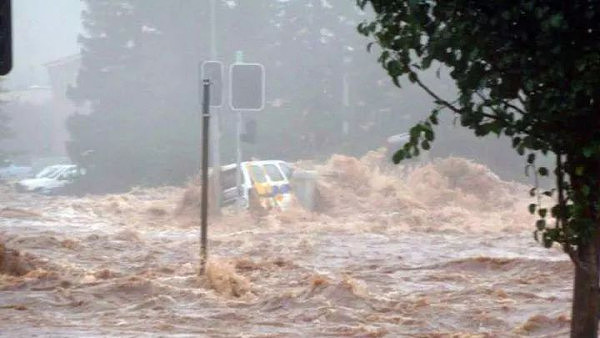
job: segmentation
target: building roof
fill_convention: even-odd
[[[72,54],[74,55],[67,56],[48,62],[44,64],[45,67],[50,68],[61,66],[72,63],[81,61],[81,55],[79,54]]]

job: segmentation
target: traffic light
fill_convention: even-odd
[[[230,66],[229,78],[230,84],[230,93],[229,93],[231,109],[236,110],[258,111],[264,109],[265,91],[265,79],[264,68],[262,64],[252,63],[237,63]]]
[[[5,75],[9,73],[12,67],[12,37],[11,0],[0,0],[0,75]]]
[[[201,66],[201,72],[200,83],[205,79],[209,79],[211,83],[210,90],[210,107],[222,107],[223,87],[223,64],[218,61],[204,61]],[[200,100],[202,100],[201,95],[200,96]]]

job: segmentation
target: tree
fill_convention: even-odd
[[[344,152],[356,155],[383,145],[386,137],[397,133],[403,116],[382,112],[387,107],[398,104],[400,100],[397,96],[390,95],[393,88],[387,84],[385,73],[375,64],[366,63],[371,56],[361,48],[366,40],[351,30],[365,16],[358,11],[352,2],[311,0],[307,1],[285,1],[239,2],[237,7],[226,12],[237,25],[229,25],[242,30],[228,32],[230,38],[252,31],[253,21],[244,18],[257,17],[256,9],[263,17],[260,34],[251,34],[244,38],[252,43],[245,43],[251,59],[265,64],[267,73],[267,99],[273,101],[273,105],[268,104],[264,113],[256,114],[259,132],[258,144],[248,151],[259,157],[270,157],[275,156],[289,159],[329,157],[333,152]],[[348,87],[347,106],[344,106],[343,83],[345,77]],[[344,134],[344,121],[348,122],[349,135]],[[252,40],[252,36],[260,36],[260,41]],[[261,8],[260,3],[270,4]]]
[[[196,70],[198,66],[200,43],[197,38],[201,16],[198,4],[194,1],[185,1],[176,5],[166,2],[152,2],[136,0],[115,1],[87,1],[87,8],[83,15],[83,23],[87,33],[79,38],[82,49],[82,65],[75,87],[71,89],[70,96],[77,102],[89,102],[90,114],[75,114],[67,121],[72,140],[68,146],[71,159],[87,167],[89,174],[85,176],[93,185],[102,188],[121,189],[136,185],[151,185],[181,182],[197,170],[199,136],[197,132],[199,124],[197,108],[198,92]]]
[[[549,209],[537,204],[530,205],[528,210],[539,215],[534,235],[547,247],[558,243],[574,262],[575,270],[571,327],[571,337],[596,337],[598,326],[598,256],[600,252],[600,82],[600,67],[600,10],[593,0],[557,1],[550,0],[498,1],[454,0],[450,1],[400,0],[357,0],[358,5],[364,9],[369,3],[375,14],[375,20],[359,24],[358,31],[374,40],[381,48],[379,61],[397,85],[403,75],[431,95],[437,105],[427,118],[413,127],[410,132],[410,141],[394,155],[394,162],[417,155],[431,146],[440,110],[450,111],[458,117],[462,126],[469,128],[478,136],[505,135],[512,139],[512,145],[521,156],[527,154],[527,169],[535,169],[536,175],[547,176],[548,168],[535,166],[536,153],[550,154],[557,159],[553,168],[557,187],[549,192],[532,188],[531,195],[553,196],[555,205]],[[446,100],[432,90],[419,76],[423,70],[447,67],[458,88],[458,97]]]

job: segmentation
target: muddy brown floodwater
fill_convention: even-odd
[[[320,213],[310,213],[298,207],[264,216],[226,213],[209,221],[209,261],[205,277],[196,277],[199,235],[196,205],[182,205],[185,188],[134,189],[128,194],[74,198],[15,194],[6,186],[0,193],[0,241],[7,247],[4,257],[12,257],[19,269],[4,266],[4,274],[0,274],[0,334],[7,337],[186,336],[228,337],[559,337],[568,335],[572,266],[559,249],[543,249],[532,237],[533,218],[527,214],[527,186],[502,181],[484,167],[455,157],[414,169],[378,166],[378,153],[371,153],[361,160],[337,155],[321,166],[312,166],[320,172]]]

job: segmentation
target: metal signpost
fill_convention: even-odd
[[[210,111],[210,79],[203,79],[203,85],[202,108],[202,145],[201,194],[201,222],[200,245],[200,258],[199,275],[204,274],[207,258],[207,228],[208,206],[208,168],[209,146],[209,133]]]
[[[201,79],[208,79],[210,82],[210,101],[209,106],[213,108],[219,108],[222,106],[223,88],[223,63],[219,61],[204,61],[201,65]]]
[[[223,96],[223,71],[224,67],[221,61],[202,61],[201,68],[201,79],[208,79],[210,82],[210,101],[209,105],[214,113],[211,117],[210,133],[211,137],[210,141],[211,145],[210,151],[211,155],[210,165],[214,168],[220,168],[220,149],[219,145],[220,141],[219,115],[214,111],[222,106]],[[220,170],[213,170],[211,177],[212,194],[211,199],[214,202],[210,205],[212,214],[220,214],[221,197]]]
[[[238,192],[238,206],[240,206],[242,193],[241,182],[241,161],[242,157],[241,148],[242,120],[242,111],[259,111],[264,108],[265,96],[265,73],[263,64],[253,63],[243,63],[243,53],[237,52],[237,62],[229,67],[229,105],[231,109],[237,112],[237,135],[236,139],[237,153],[237,174],[236,181]],[[204,274],[207,260],[207,229],[208,207],[209,137],[210,123],[210,108],[222,106],[223,88],[223,64],[218,61],[206,61],[201,64],[202,94],[201,98],[202,106],[202,137],[201,202],[200,262],[199,275]],[[218,163],[213,163],[213,171],[218,172]],[[219,190],[218,181],[215,189]],[[214,201],[219,205],[218,199]]]
[[[236,183],[238,194],[238,210],[241,209],[242,200],[241,173],[241,168],[242,152],[241,147],[242,125],[242,111],[259,111],[264,108],[265,96],[265,72],[263,64],[253,63],[244,63],[242,51],[238,51],[236,57],[236,63],[229,66],[229,104],[231,109],[237,112],[237,122],[236,145],[237,151],[236,168]]]

